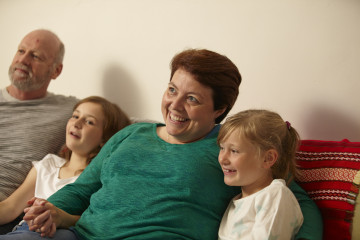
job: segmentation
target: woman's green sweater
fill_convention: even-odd
[[[124,129],[111,138],[98,155],[84,171],[75,183],[67,185],[52,196],[48,200],[58,207],[72,214],[83,214],[75,226],[75,231],[84,239],[139,239],[143,240],[152,239],[177,239],[216,240],[219,224],[230,199],[241,190],[226,186],[223,181],[223,174],[217,159],[219,150],[216,141],[218,127],[204,139],[189,144],[170,144],[157,137],[156,128],[159,124],[145,123],[137,123]],[[304,214],[305,224],[311,217],[319,227],[319,214],[315,205],[297,185],[295,195],[303,199],[304,204],[300,201],[301,207],[305,206],[306,210]],[[306,228],[304,237],[309,236],[321,236],[321,228],[315,233],[315,227],[310,225]],[[314,237],[308,239],[320,239]]]

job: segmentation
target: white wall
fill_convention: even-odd
[[[0,30],[1,36],[0,53],[0,87],[6,87],[9,83],[7,72],[18,44],[24,35],[33,29],[46,28],[55,31],[66,45],[63,74],[50,85],[50,91],[82,98],[91,95],[100,95],[118,103],[131,116],[158,120],[162,120],[160,108],[161,97],[169,79],[169,63],[174,54],[188,47],[205,48],[227,55],[238,67],[243,77],[238,100],[231,113],[250,108],[266,108],[277,111],[297,129],[303,139],[339,140],[346,138],[352,141],[360,141],[360,0],[355,0],[0,0]]]

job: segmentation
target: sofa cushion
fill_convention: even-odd
[[[352,233],[352,224],[354,217],[356,198],[359,192],[360,176],[360,142],[350,142],[345,139],[341,141],[331,141],[303,140],[297,153],[297,162],[299,166],[301,176],[298,180],[299,185],[305,189],[318,206],[322,214],[324,226],[324,230],[323,239],[351,239]],[[355,218],[360,218],[360,216],[355,216]]]

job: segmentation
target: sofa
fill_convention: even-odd
[[[360,181],[360,142],[351,142],[346,139],[338,141],[302,140],[296,156],[298,166],[300,170],[300,176],[297,182],[304,188],[320,209],[323,219],[323,239],[328,240],[337,240],[360,239],[360,198],[358,197]]]

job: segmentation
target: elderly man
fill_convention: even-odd
[[[60,148],[65,142],[65,130],[66,123],[72,112],[72,108],[78,99],[54,94],[47,91],[50,81],[57,78],[62,71],[63,66],[64,46],[60,39],[52,32],[44,29],[40,29],[31,32],[24,37],[20,43],[17,51],[9,68],[9,77],[12,84],[0,91],[0,201],[8,197],[23,181],[32,165],[32,161],[40,160],[48,153],[57,153]],[[0,234],[9,231],[8,227],[4,225],[0,227]]]

